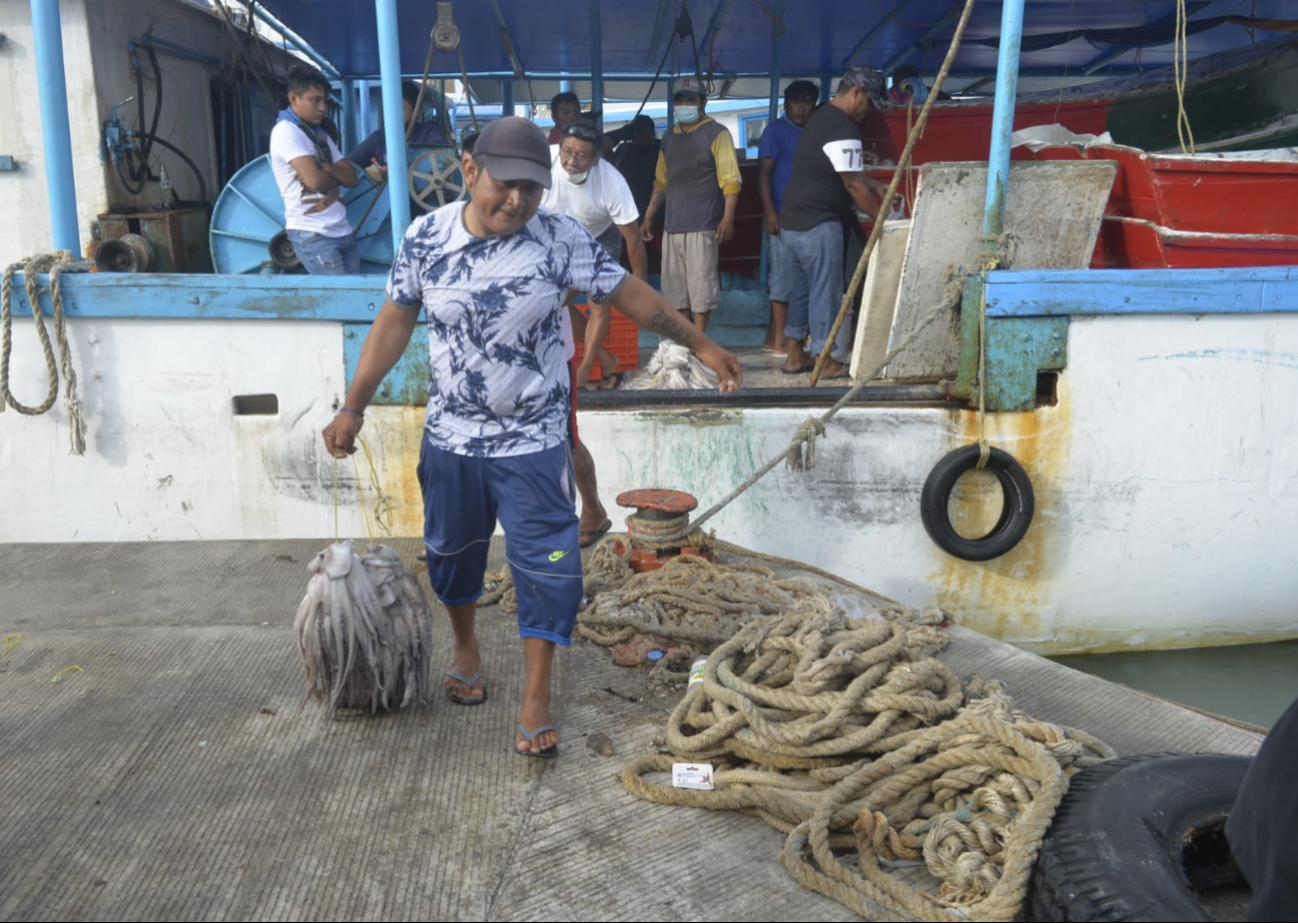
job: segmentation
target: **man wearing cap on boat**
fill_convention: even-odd
[[[706,97],[698,79],[689,76],[676,83],[673,99],[674,128],[663,137],[658,158],[654,192],[640,226],[645,240],[652,240],[652,222],[665,203],[666,208],[662,249],[661,287],[666,300],[691,313],[691,318],[701,330],[706,330],[710,313],[718,304],[720,288],[718,261],[718,246],[732,239],[741,180],[733,140],[728,129],[705,115]]]
[[[856,222],[852,206],[874,219],[886,188],[865,174],[862,142],[858,125],[872,107],[880,105],[883,84],[880,72],[858,65],[847,70],[831,102],[813,112],[797,141],[791,174],[779,213],[780,232],[791,258],[792,282],[785,333],[789,340],[787,358],[782,370],[792,375],[809,369],[823,348],[844,294],[844,236]],[[843,324],[824,370],[825,378],[846,376],[851,347],[852,324]],[[810,333],[811,355],[806,352],[803,343]]]
[[[481,595],[490,539],[498,518],[506,534],[506,553],[517,591],[519,627],[527,669],[515,746],[518,755],[547,758],[557,755],[558,736],[550,710],[550,679],[555,645],[569,645],[582,595],[582,573],[567,434],[570,382],[560,320],[566,290],[575,288],[612,305],[647,329],[687,346],[717,374],[721,392],[735,391],[743,376],[737,359],[688,323],[653,289],[621,268],[575,219],[538,208],[552,180],[550,151],[543,130],[512,115],[485,127],[463,172],[472,197],[426,214],[409,228],[393,261],[384,304],[366,340],[344,406],[322,434],[328,450],[337,458],[353,453],[364,411],[382,380],[406,350],[421,307],[427,314],[430,374],[429,401],[418,471],[425,504],[425,542],[431,586],[448,611],[454,635],[455,657],[444,688],[455,703],[472,706],[487,701],[475,628],[476,601]]]

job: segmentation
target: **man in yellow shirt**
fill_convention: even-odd
[[[661,284],[665,299],[691,314],[692,321],[704,330],[719,299],[718,247],[733,238],[735,214],[741,182],[733,140],[729,130],[705,115],[706,97],[696,78],[685,78],[676,85],[673,98],[675,127],[663,137],[657,163],[653,197],[642,219],[641,232],[646,241],[651,240],[653,220],[665,203],[665,213]]]

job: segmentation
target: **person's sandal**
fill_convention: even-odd
[[[468,706],[484,704],[487,700],[487,691],[485,686],[481,696],[463,696],[452,693],[448,688],[446,692],[451,701],[456,704]],[[481,679],[482,671],[478,670],[471,678],[467,678],[454,671],[448,671],[445,676],[462,683],[471,690],[474,685]]]
[[[515,752],[518,756],[548,760],[556,758],[558,754],[558,742],[540,751],[526,750],[515,747]],[[554,725],[544,725],[530,732],[520,721],[518,728],[519,732],[529,744],[540,734],[550,731],[558,731]]]

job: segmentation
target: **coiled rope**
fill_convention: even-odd
[[[77,378],[71,355],[63,306],[61,279],[63,273],[69,271],[87,271],[93,268],[93,261],[75,261],[67,250],[51,253],[38,255],[10,265],[5,269],[0,287],[0,410],[8,406],[25,415],[40,415],[49,411],[57,400],[60,363],[65,386],[64,407],[68,416],[71,454],[84,455],[85,449],[84,426],[81,403],[77,393]],[[17,272],[24,272],[25,289],[44,356],[49,387],[45,401],[33,407],[23,404],[12,393],[10,381],[10,363],[12,348],[12,293],[14,277]],[[50,297],[59,357],[57,361],[40,306],[39,273],[48,273],[50,278]]]

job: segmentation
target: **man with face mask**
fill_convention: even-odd
[[[619,259],[625,242],[633,274],[643,281],[647,275],[647,256],[637,223],[638,213],[630,190],[622,175],[603,158],[600,136],[592,122],[579,120],[564,127],[552,168],[552,181],[542,200],[542,208],[577,219],[614,261]],[[569,303],[566,317],[583,341],[584,353],[581,365],[576,365],[571,333],[564,339],[572,369],[573,405],[570,423],[570,437],[578,491],[583,499],[578,535],[580,547],[588,547],[610,530],[612,523],[598,496],[596,473],[593,458],[579,437],[576,425],[576,390],[587,384],[593,363],[598,357],[604,377],[601,387],[613,387],[617,384],[616,361],[602,346],[612,318],[609,305],[591,299],[589,320]]]
[[[582,594],[582,573],[567,440],[570,386],[559,317],[569,288],[611,304],[647,329],[687,346],[717,374],[720,391],[734,391],[743,379],[738,360],[684,320],[657,292],[619,267],[575,220],[538,207],[552,180],[552,162],[544,131],[524,119],[508,116],[486,125],[463,165],[471,199],[447,205],[416,220],[406,232],[393,263],[384,302],[365,341],[345,403],[322,434],[329,453],[339,458],[354,452],[366,409],[382,380],[406,351],[422,308],[426,317],[430,382],[418,473],[425,503],[425,542],[431,586],[448,611],[454,637],[454,656],[444,689],[456,705],[478,705],[488,701],[474,621],[492,535],[498,518],[506,535],[506,556],[514,576],[526,675],[513,750],[520,756],[551,759],[558,754],[558,734],[551,716],[551,676],[555,646],[569,646]]]
[[[716,307],[720,290],[718,264],[718,246],[732,239],[741,180],[732,136],[728,130],[704,114],[706,98],[698,80],[690,77],[677,82],[673,98],[674,127],[661,141],[653,196],[640,226],[645,241],[652,239],[652,224],[659,210],[666,205],[662,261],[662,291],[667,300],[692,314],[692,319],[700,329],[706,329],[711,311]]]
[[[880,72],[857,64],[847,71],[830,103],[815,110],[797,141],[791,175],[779,214],[780,231],[791,256],[792,282],[785,333],[788,338],[787,359],[782,371],[792,375],[810,369],[825,343],[844,294],[844,236],[856,222],[852,205],[873,219],[886,189],[865,173],[862,140],[858,124],[881,99],[883,84]],[[824,369],[825,378],[845,376],[851,349],[852,324],[844,323]],[[811,333],[811,356],[804,350],[803,341]]]

